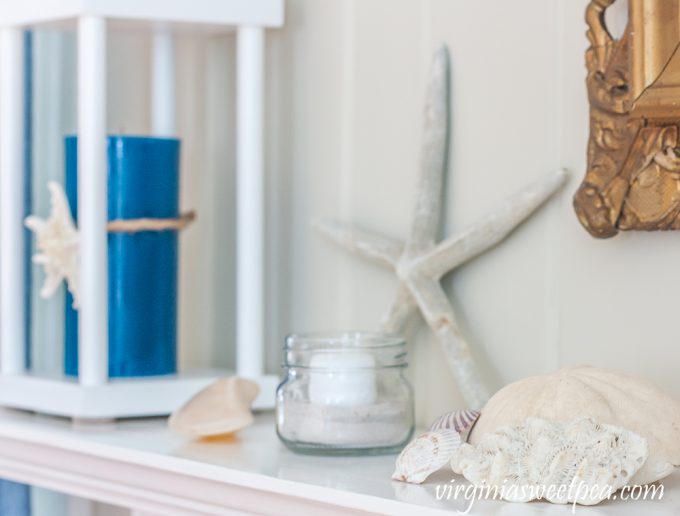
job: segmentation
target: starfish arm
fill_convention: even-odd
[[[484,405],[488,398],[488,394],[478,369],[469,347],[458,327],[452,307],[438,280],[433,279],[418,275],[414,275],[407,280],[409,287],[425,319],[437,337],[443,349],[454,377],[464,399],[470,408],[479,409]]]
[[[24,221],[25,226],[33,232],[36,233],[40,233],[46,228],[47,224],[45,220],[36,216],[31,215],[25,218]]]
[[[404,248],[403,244],[395,240],[355,227],[338,223],[324,222],[318,222],[314,224],[321,233],[341,247],[342,247],[361,257],[380,263],[382,265],[395,269]]]
[[[64,277],[54,272],[47,273],[42,287],[40,291],[40,296],[44,299],[48,299],[53,296],[60,286]]]
[[[381,331],[388,333],[400,333],[409,318],[415,313],[417,306],[407,286],[402,283],[400,283],[394,300],[388,311],[381,322]]]
[[[70,229],[75,230],[75,225],[72,217],[69,203],[63,188],[60,183],[51,180],[47,185],[50,192],[51,202],[51,218],[62,221]]]
[[[78,310],[80,306],[79,288],[78,287],[77,278],[71,278],[67,277],[67,287],[72,296],[73,301],[72,306],[73,309]]]
[[[51,261],[47,255],[43,254],[33,254],[31,262],[37,265],[46,265],[50,263]]]
[[[416,267],[419,273],[431,277],[438,278],[470,259],[484,252],[504,240],[510,233],[553,195],[565,182],[567,175],[566,171],[561,170],[530,185],[505,201],[500,208],[478,223],[468,228],[461,233],[442,242],[419,259]]]
[[[414,213],[410,237],[406,251],[407,257],[413,257],[434,245],[441,217],[443,176],[446,168],[447,148],[448,144],[449,90],[449,60],[447,48],[443,45],[435,54],[432,62],[424,112],[424,128],[420,154],[420,172],[415,192]]]

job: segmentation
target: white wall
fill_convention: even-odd
[[[390,301],[395,284],[391,275],[342,252],[318,237],[309,227],[309,219],[319,216],[350,220],[395,236],[405,237],[410,224],[412,192],[417,173],[423,96],[431,52],[444,41],[451,48],[453,128],[446,208],[446,234],[461,229],[494,208],[499,201],[522,185],[559,166],[560,87],[559,82],[560,3],[539,0],[472,2],[456,1],[426,2],[375,0],[368,2],[289,2],[287,28],[276,36],[271,44],[290,61],[282,79],[289,100],[271,107],[289,120],[284,134],[271,127],[272,136],[289,155],[283,163],[270,154],[270,175],[285,175],[292,187],[291,277],[287,281],[292,307],[289,329],[373,328]],[[462,324],[493,388],[521,376],[552,369],[556,362],[555,285],[558,206],[544,210],[501,247],[474,262],[446,281]],[[427,331],[421,331],[413,350],[412,373],[416,386],[419,416],[423,421],[461,402],[442,359],[443,355]]]
[[[675,233],[628,233],[606,241],[593,240],[578,224],[570,200],[584,173],[588,125],[584,57],[586,46],[584,15],[587,0],[443,1],[353,0],[343,1],[288,1],[287,28],[271,37],[269,73],[271,80],[269,177],[280,185],[285,209],[270,216],[284,232],[287,255],[270,254],[270,263],[279,270],[277,302],[291,313],[278,322],[279,337],[287,330],[374,327],[393,294],[394,280],[391,275],[342,252],[318,237],[308,226],[314,216],[347,219],[401,238],[408,230],[418,156],[422,99],[430,53],[443,41],[449,46],[452,59],[453,128],[446,210],[446,235],[462,228],[493,208],[501,199],[531,180],[562,165],[570,169],[573,176],[562,194],[504,243],[446,280],[447,288],[491,386],[497,387],[524,376],[553,370],[560,366],[584,363],[628,369],[648,375],[678,395],[680,384],[675,372],[680,361],[680,330],[674,316],[674,295],[680,284],[675,262],[680,253],[680,241]],[[426,331],[420,331],[414,343],[411,372],[417,389],[419,419],[423,422],[461,403],[436,344]],[[625,25],[625,5],[622,1],[609,18],[617,32]]]
[[[680,327],[677,323],[676,297],[680,284],[676,258],[680,255],[680,243],[677,232],[632,233],[622,234],[611,240],[599,241],[590,238],[579,226],[565,204],[559,229],[563,241],[560,265],[561,295],[560,314],[561,318],[560,345],[561,358],[565,363],[586,362],[634,370],[646,374],[680,398],[680,379],[676,373],[680,358]],[[563,156],[566,164],[579,172],[583,170],[583,155],[586,142],[585,95],[573,71],[578,65],[577,58],[565,52],[564,59],[565,81],[565,103]],[[565,32],[565,48],[580,48],[583,44],[576,31]],[[565,9],[565,26],[573,28],[578,22],[579,13]]]

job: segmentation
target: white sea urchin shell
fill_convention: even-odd
[[[520,425],[529,417],[562,421],[569,421],[588,416],[597,422],[627,429],[646,439],[649,447],[649,458],[631,480],[629,485],[643,485],[659,480],[672,473],[675,467],[680,466],[680,402],[664,392],[650,381],[629,373],[595,367],[582,366],[563,369],[551,374],[529,377],[508,385],[497,392],[484,407],[481,415],[471,431],[468,440],[472,445],[480,442],[486,434],[502,427]]]
[[[483,436],[477,445],[463,444],[453,455],[451,463],[454,472],[463,474],[473,485],[496,487],[499,496],[507,501],[524,502],[539,498],[555,503],[576,503],[590,505],[598,503],[628,483],[633,476],[644,463],[648,455],[647,440],[623,428],[597,423],[589,418],[580,418],[566,423],[529,417],[522,425],[515,427],[504,427]]]

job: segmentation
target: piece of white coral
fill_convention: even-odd
[[[518,502],[526,502],[535,499],[544,499],[553,503],[576,503],[590,505],[598,503],[628,483],[648,457],[647,441],[635,433],[620,427],[597,423],[589,418],[581,418],[566,422],[561,422],[528,417],[522,425],[514,427],[503,427],[493,432],[485,434],[476,445],[463,444],[454,454],[451,460],[452,469],[477,486],[489,486],[495,488],[502,499]]]
[[[79,235],[72,217],[68,201],[62,186],[58,183],[52,181],[47,184],[51,198],[51,212],[49,218],[43,219],[36,216],[30,216],[25,219],[25,225],[36,234],[36,247],[39,252],[33,255],[32,262],[43,266],[46,276],[45,281],[40,292],[41,298],[49,298],[56,292],[62,281],[66,280],[67,286],[73,297],[73,308],[79,308]]]

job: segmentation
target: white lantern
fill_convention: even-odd
[[[264,375],[263,330],[263,105],[264,29],[283,25],[283,0],[25,0],[0,4],[0,405],[71,417],[86,418],[111,418],[168,414],[217,375],[181,373],[171,377],[112,380],[108,378],[107,248],[106,73],[107,19],[141,21],[154,28],[151,117],[154,134],[161,136],[175,134],[174,51],[171,27],[176,24],[219,26],[237,30],[237,331],[237,374],[256,380],[263,391],[255,407],[272,407],[277,377]],[[23,200],[24,170],[24,85],[23,32],[26,27],[75,20],[78,38],[78,158],[80,254],[79,375],[78,380],[40,378],[25,370],[25,313]]]

